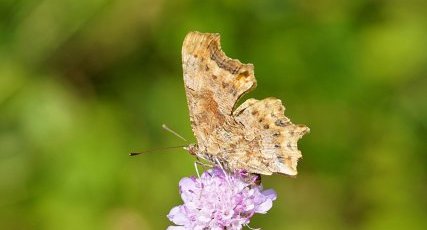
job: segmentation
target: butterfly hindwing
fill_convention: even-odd
[[[236,109],[234,113],[235,118],[239,123],[243,124],[246,133],[252,133],[260,143],[260,147],[259,151],[264,163],[270,171],[290,175],[297,175],[297,161],[302,156],[297,147],[297,141],[308,131],[307,127],[300,125],[294,125],[284,114],[285,109],[280,100],[275,98],[268,98],[261,100],[249,99]]]

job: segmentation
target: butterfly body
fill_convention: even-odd
[[[238,99],[256,86],[256,80],[254,74],[254,68],[252,64],[242,64],[239,60],[228,58],[221,49],[218,34],[191,32],[185,38],[182,51],[185,89],[188,103],[192,128],[198,143],[187,147],[190,153],[215,164],[220,163],[229,170],[241,169],[252,173],[268,175],[279,173],[290,175],[297,175],[296,165],[301,153],[297,147],[297,141],[310,130],[305,125],[294,125],[284,114],[284,107],[279,99],[273,98],[268,98],[261,100],[249,99],[235,109]]]

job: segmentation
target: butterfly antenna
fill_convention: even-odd
[[[178,137],[186,142],[188,142],[187,140],[176,132],[171,129],[167,126],[165,125],[167,124],[162,124],[162,128],[166,130],[167,131],[168,131]]]
[[[174,146],[161,148],[152,149],[140,152],[133,152],[129,153],[129,156],[136,156],[138,155],[147,153],[152,152],[164,150],[180,148],[186,147],[186,145],[182,145],[178,146]]]

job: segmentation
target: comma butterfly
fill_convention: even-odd
[[[251,173],[269,175],[276,173],[291,175],[297,175],[297,161],[302,156],[297,147],[297,142],[305,133],[309,132],[309,128],[303,125],[295,125],[284,114],[285,109],[280,99],[270,97],[262,100],[249,99],[236,108],[235,107],[239,98],[252,89],[256,88],[256,80],[254,74],[254,66],[250,64],[242,64],[239,60],[228,58],[221,49],[219,34],[191,32],[185,38],[182,49],[183,73],[192,129],[198,144],[191,144],[185,148],[192,154],[214,164],[219,163],[229,170],[241,169]]]

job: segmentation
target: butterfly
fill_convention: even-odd
[[[297,141],[310,130],[304,125],[295,125],[284,114],[285,109],[280,99],[272,97],[260,100],[248,99],[237,107],[237,101],[245,94],[256,87],[256,80],[254,74],[254,66],[250,64],[242,64],[239,60],[228,58],[221,49],[219,34],[209,33],[189,32],[184,40],[182,50],[182,59],[184,82],[189,111],[192,130],[197,140],[197,144],[191,144],[185,148],[190,154],[214,164],[220,164],[229,170],[244,170],[250,173],[268,175],[279,173],[293,176],[297,174],[297,162],[302,156],[297,147]]]

